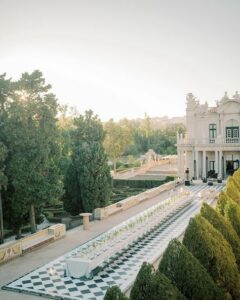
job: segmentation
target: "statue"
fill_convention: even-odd
[[[190,186],[189,173],[189,168],[187,168],[185,172],[186,175],[185,186]]]
[[[240,100],[240,96],[238,92],[237,90],[233,96],[233,99],[238,100]]]

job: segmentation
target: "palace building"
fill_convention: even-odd
[[[240,154],[240,141],[239,137],[240,115],[240,96],[237,91],[230,99],[226,93],[220,101],[216,101],[216,107],[209,107],[207,103],[201,105],[191,93],[187,94],[186,111],[186,126],[187,130],[185,136],[178,134],[177,139],[178,165],[178,177],[185,178],[185,169],[189,168],[189,177],[196,179],[210,177],[225,179],[229,175],[239,168]]]

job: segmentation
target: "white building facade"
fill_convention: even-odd
[[[191,93],[187,95],[186,122],[187,131],[185,136],[178,134],[177,139],[178,165],[178,176],[185,179],[185,172],[188,167],[189,171],[189,177],[197,179],[201,178],[212,177],[224,179],[231,174],[239,167],[240,155],[240,141],[239,137],[240,115],[240,96],[237,91],[234,96],[229,98],[227,94],[219,101],[217,101],[215,107],[208,107],[207,103],[201,105]]]

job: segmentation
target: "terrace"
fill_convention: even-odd
[[[168,242],[173,238],[177,238],[182,235],[186,228],[190,218],[199,212],[201,201],[199,201],[200,192],[205,197],[207,202],[211,202],[217,192],[221,190],[223,185],[219,184],[210,188],[205,184],[200,184],[189,187],[189,194],[176,197],[169,197],[155,206],[128,220],[71,251],[14,281],[6,285],[4,289],[11,290],[49,297],[56,299],[62,298],[67,299],[91,299],[102,300],[108,287],[114,285],[119,285],[122,291],[127,291],[131,286],[143,261],[147,261],[152,263],[159,259],[167,246]],[[68,260],[81,255],[97,256],[101,249],[104,249],[104,244],[110,246],[112,238],[106,239],[115,234],[115,241],[128,234],[136,229],[136,239],[129,239],[129,243],[124,243],[123,247],[113,252],[107,260],[103,259],[99,269],[94,269],[90,278],[74,278],[66,274],[66,265]],[[146,220],[147,224],[150,220],[152,224],[147,230],[140,229]],[[170,210],[167,214],[167,206]]]

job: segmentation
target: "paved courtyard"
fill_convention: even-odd
[[[103,269],[90,280],[73,279],[69,277],[64,277],[65,259],[79,252],[86,244],[90,240],[98,236],[109,229],[142,211],[173,195],[178,190],[164,193],[156,197],[126,211],[117,214],[105,220],[93,222],[89,231],[83,231],[82,227],[77,228],[67,232],[66,237],[62,239],[12,261],[0,267],[0,284],[19,292],[26,291],[35,294],[32,295],[3,290],[0,291],[0,299],[27,299],[40,299],[39,295],[54,297],[58,296],[67,299],[93,299],[98,300],[103,299],[104,294],[108,286],[116,284],[120,285],[123,290],[127,289],[134,279],[143,261],[153,262],[162,254],[168,243],[173,237],[177,237],[183,233],[191,216],[195,215],[199,211],[200,205],[198,196],[200,191],[208,188],[207,184],[198,184],[189,188],[195,195],[195,201],[171,218],[167,220],[139,242],[132,245],[126,249]],[[217,185],[213,187],[219,190],[224,186]]]

